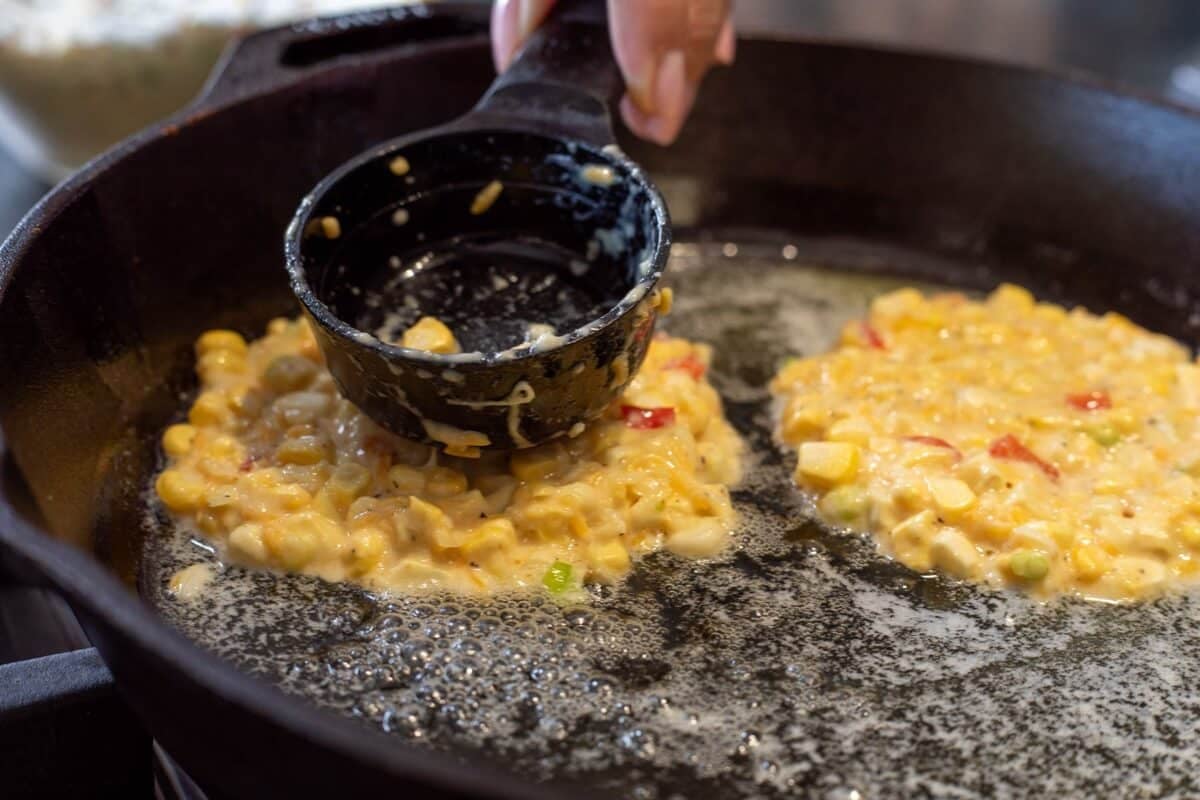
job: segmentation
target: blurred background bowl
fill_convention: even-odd
[[[197,94],[229,40],[242,33],[317,16],[403,4],[403,0],[49,0],[0,0],[0,146],[8,149],[26,169],[53,184],[119,140],[184,106]]]

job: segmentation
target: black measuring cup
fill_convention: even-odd
[[[656,288],[671,247],[669,221],[663,198],[640,169],[615,147],[608,106],[622,86],[611,50],[603,0],[563,0],[472,111],[451,123],[381,143],[332,172],[301,203],[285,235],[285,266],[340,392],[380,425],[407,438],[446,445],[450,453],[529,447],[557,437],[577,435],[616,398],[641,366],[662,299]],[[461,353],[437,353],[400,346],[400,331],[425,315],[445,322],[460,340]]]

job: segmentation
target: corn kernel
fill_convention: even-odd
[[[243,557],[259,563],[265,562],[269,556],[263,540],[264,529],[262,525],[255,523],[245,523],[233,529],[229,535],[229,545],[234,552]]]
[[[157,479],[155,486],[157,494],[167,507],[173,511],[179,512],[192,511],[198,509],[205,499],[206,485],[204,481],[196,476],[173,469],[168,469],[161,473]]]
[[[234,331],[217,329],[208,331],[200,336],[196,343],[196,351],[198,356],[213,352],[224,351],[244,355],[247,351],[247,344],[244,338],[238,333]]]
[[[813,437],[820,434],[830,424],[832,416],[828,410],[800,402],[795,401],[790,402],[783,419],[783,435],[786,440],[794,442]]]
[[[1178,518],[1174,525],[1174,530],[1175,536],[1187,546],[1194,549],[1200,549],[1200,522],[1196,518],[1189,516]]]
[[[286,464],[311,465],[328,460],[330,454],[326,443],[320,438],[313,436],[303,436],[283,440],[277,448],[274,456],[278,462]]]
[[[820,501],[821,510],[830,517],[840,522],[851,523],[863,518],[870,506],[870,496],[865,488],[855,485],[842,485],[831,490]]]
[[[556,450],[549,447],[541,447],[514,453],[510,458],[510,467],[514,475],[522,481],[533,481],[543,479],[554,473],[559,468],[559,463]]]
[[[930,555],[935,566],[956,577],[969,578],[975,574],[981,561],[978,551],[962,532],[954,528],[947,527],[937,532],[933,537],[930,544]]]
[[[805,442],[800,445],[797,471],[798,475],[818,482],[837,483],[851,480],[857,472],[860,456],[860,450],[856,445],[839,442]]]
[[[939,510],[946,514],[955,514],[963,512],[975,505],[977,499],[975,494],[965,482],[954,478],[929,478],[927,484],[932,498]]]
[[[481,560],[494,551],[512,549],[516,544],[516,532],[512,522],[507,519],[489,519],[478,526],[470,533],[459,548],[465,557],[472,560]]]
[[[370,470],[360,464],[352,462],[343,462],[336,467],[328,480],[326,488],[331,491],[335,499],[347,506],[357,497],[367,490],[370,484],[371,478]]]
[[[177,458],[186,455],[190,450],[197,434],[196,428],[189,424],[177,424],[171,426],[164,432],[162,440],[163,448],[167,455]]]
[[[392,487],[397,490],[400,494],[411,495],[422,493],[425,488],[425,474],[417,468],[405,465],[395,465],[388,470],[388,479]]]
[[[272,390],[278,393],[286,393],[300,390],[309,385],[316,376],[316,366],[308,359],[301,356],[289,355],[283,355],[272,360],[262,376],[263,383]]]
[[[849,417],[833,423],[829,428],[826,434],[828,440],[838,442],[847,442],[862,446],[867,444],[873,433],[872,429],[866,420],[858,417]]]
[[[207,391],[200,394],[197,398],[189,412],[189,422],[195,426],[202,426],[219,425],[228,419],[231,413],[226,400],[224,396],[218,392],[212,391]]]
[[[725,524],[715,517],[703,517],[689,521],[685,527],[669,533],[666,539],[666,548],[672,552],[687,558],[698,558],[711,556],[722,550],[728,541],[728,532]]]
[[[426,492],[435,497],[448,497],[466,492],[468,487],[467,477],[457,470],[445,467],[437,467],[428,473],[426,481]]]
[[[1112,559],[1103,549],[1093,545],[1081,545],[1071,550],[1071,560],[1075,573],[1081,580],[1090,581],[1100,577],[1110,568]]]
[[[1049,573],[1049,560],[1044,553],[1034,550],[1025,549],[1016,551],[1010,556],[1008,565],[1010,570],[1015,576],[1024,580],[1033,581],[1041,580]]]
[[[235,505],[238,499],[238,491],[236,487],[227,485],[221,485],[209,488],[206,492],[205,497],[205,505],[210,508],[222,508]]]
[[[402,347],[440,354],[452,354],[460,352],[460,347],[451,330],[443,323],[435,317],[425,316],[418,320],[415,324],[404,331],[400,342]]]
[[[442,546],[448,546],[447,538],[452,526],[451,522],[444,512],[436,506],[414,496],[409,498],[409,504],[404,516],[404,529],[412,537]]]
[[[377,526],[366,526],[351,534],[349,554],[352,562],[352,572],[360,575],[369,572],[381,563],[387,547],[387,534]]]
[[[601,577],[610,580],[621,576],[630,569],[631,563],[629,553],[621,542],[617,540],[612,540],[605,542],[591,545],[588,549],[590,560]]]
[[[312,495],[303,487],[293,484],[279,484],[269,490],[269,496],[285,510],[295,511],[303,508],[312,502]]]
[[[1028,290],[1012,284],[1002,284],[990,294],[987,302],[1004,308],[1009,311],[1022,314],[1031,312],[1034,307],[1034,298]]]
[[[320,543],[318,532],[309,525],[295,518],[300,515],[296,515],[283,518],[265,527],[263,540],[267,550],[288,570],[299,570],[306,566],[316,556]]]

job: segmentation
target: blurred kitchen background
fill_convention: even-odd
[[[228,40],[242,32],[318,15],[378,7],[380,0],[0,0],[0,239],[51,184],[116,141],[186,103],[197,92]],[[1082,70],[1200,107],[1200,3],[1196,0],[733,0],[742,35],[825,37],[965,54],[1004,61]]]

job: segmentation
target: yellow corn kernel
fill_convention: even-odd
[[[420,469],[405,465],[395,465],[388,470],[388,479],[392,487],[402,494],[411,495],[422,493],[425,488],[425,475]]]
[[[971,578],[978,569],[981,560],[978,551],[962,532],[954,528],[947,527],[937,532],[933,537],[930,544],[930,554],[933,564],[943,571],[960,578]]]
[[[1174,524],[1173,529],[1175,536],[1187,546],[1194,549],[1200,549],[1200,521],[1193,517],[1189,516],[1185,516],[1177,519]]]
[[[350,535],[350,554],[352,571],[359,575],[369,572],[381,563],[387,547],[387,536],[383,530],[376,526],[364,526]]]
[[[229,485],[217,485],[209,488],[205,494],[205,505],[210,508],[216,509],[236,505],[239,496],[237,488]]]
[[[438,319],[434,317],[426,316],[419,319],[415,324],[404,331],[400,342],[403,347],[439,354],[452,354],[460,352],[460,346],[450,329]]]
[[[1107,572],[1111,565],[1112,559],[1103,549],[1094,545],[1081,545],[1071,550],[1071,562],[1076,574],[1081,580],[1088,581],[1097,579]]]
[[[213,458],[225,460],[231,460],[240,462],[243,457],[243,447],[234,437],[222,434],[214,437],[204,445],[203,454]]]
[[[262,525],[255,523],[245,523],[233,529],[229,535],[229,547],[238,555],[261,564],[267,560],[268,554],[263,538],[264,530]]]
[[[821,500],[819,505],[823,513],[828,517],[838,522],[845,523],[852,523],[862,519],[870,507],[870,495],[866,489],[857,485],[843,485],[830,490]]]
[[[609,580],[619,577],[627,572],[630,568],[631,562],[629,554],[621,541],[615,540],[589,545],[588,550],[591,563],[600,576]]]
[[[280,483],[268,489],[269,496],[285,510],[296,511],[310,504],[313,499],[311,494],[303,487],[293,484]]]
[[[411,169],[410,162],[403,156],[396,156],[389,161],[389,169],[392,174],[398,176],[403,176],[408,174]]]
[[[689,520],[685,526],[668,534],[665,547],[672,552],[687,558],[700,558],[714,555],[722,550],[728,541],[729,534],[726,526],[721,520],[714,517],[704,517],[697,519]]]
[[[316,555],[320,544],[320,537],[318,531],[298,518],[300,514],[282,518],[266,527],[263,534],[263,539],[266,549],[288,570],[299,570],[311,562]]]
[[[516,546],[516,531],[511,520],[498,518],[487,520],[476,527],[459,548],[464,557],[474,561],[482,560],[495,551],[510,550]]]
[[[331,520],[339,521],[342,516],[342,512],[346,507],[345,503],[340,505],[333,497],[328,484],[314,495],[309,509]]]
[[[225,398],[221,393],[214,391],[207,391],[200,394],[197,398],[189,412],[188,418],[190,423],[195,426],[204,426],[219,425],[229,418],[231,412]]]
[[[276,449],[275,457],[278,462],[287,464],[312,465],[328,460],[330,454],[326,443],[318,437],[312,436],[300,436],[300,437],[284,439]]]
[[[847,442],[862,446],[867,444],[873,433],[872,429],[865,419],[857,417],[851,417],[839,420],[831,425],[825,435],[828,440],[838,442]]]
[[[206,381],[211,381],[222,373],[239,373],[245,371],[247,364],[245,354],[227,350],[215,350],[204,353],[198,360],[196,368],[198,374]]]
[[[426,492],[435,497],[449,497],[466,492],[468,487],[467,477],[457,470],[445,467],[437,467],[428,473],[426,480]]]
[[[207,487],[205,482],[198,477],[175,469],[167,469],[158,476],[155,486],[157,494],[167,507],[173,511],[182,512],[196,510],[203,503]]]
[[[333,471],[326,485],[326,489],[330,492],[334,499],[345,506],[349,505],[352,501],[367,490],[371,481],[371,473],[367,468],[360,464],[353,462],[345,462],[338,465]]]
[[[1027,289],[1008,283],[999,286],[988,296],[988,304],[999,306],[1011,311],[1024,314],[1032,311],[1035,304],[1033,296]]]
[[[559,467],[556,449],[549,447],[540,447],[535,449],[520,451],[510,456],[510,467],[513,473],[518,479],[528,482],[543,479],[554,473]]]
[[[1013,575],[1023,580],[1034,581],[1040,580],[1048,574],[1050,563],[1046,555],[1040,551],[1028,549],[1022,549],[1011,554],[1008,562],[1008,566]]]
[[[190,450],[197,434],[196,428],[189,424],[176,424],[167,428],[162,437],[163,448],[167,455],[178,458],[187,454]]]
[[[976,503],[976,495],[965,482],[954,478],[929,478],[927,482],[931,497],[939,510],[946,514],[956,514],[966,511]]]
[[[898,550],[902,545],[908,549],[921,550],[927,546],[934,533],[936,516],[933,511],[926,509],[906,518],[892,528],[890,535]]]
[[[860,458],[860,449],[856,445],[840,442],[805,442],[800,445],[797,474],[810,480],[827,483],[839,483],[851,480],[857,472]]]
[[[277,357],[270,362],[262,375],[262,382],[273,391],[282,394],[300,390],[308,386],[316,376],[317,372],[316,366],[310,359],[296,355],[283,355]]]
[[[444,512],[436,506],[426,502],[415,496],[410,496],[407,510],[404,514],[404,530],[411,536],[441,546],[447,546],[447,536],[452,527],[450,520]]]
[[[1140,417],[1134,412],[1125,408],[1115,408],[1108,413],[1108,421],[1118,430],[1124,433],[1131,433],[1143,427],[1143,423]]]
[[[473,200],[470,207],[470,213],[474,216],[481,215],[491,208],[499,197],[503,190],[503,184],[497,180],[492,180],[479,191]]]
[[[669,286],[660,290],[658,294],[659,301],[658,306],[659,313],[664,316],[669,314],[673,307],[674,298],[673,291]]]
[[[826,409],[806,404],[800,400],[790,401],[784,414],[782,427],[784,438],[790,442],[795,442],[813,437],[823,432],[830,423],[832,416]]]
[[[196,351],[198,356],[213,352],[224,351],[244,355],[247,351],[247,344],[245,340],[239,333],[229,330],[217,329],[208,331],[200,336],[196,343]]]

